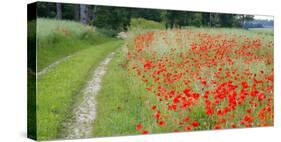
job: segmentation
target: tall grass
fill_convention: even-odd
[[[40,18],[37,21],[37,29],[36,33],[37,39],[37,71],[41,70],[45,67],[57,60],[74,53],[82,49],[84,49],[92,45],[97,45],[103,43],[107,41],[112,40],[112,38],[98,32],[96,32],[94,28],[89,26],[86,26],[77,22],[66,20],[60,20]]]
[[[47,38],[49,35],[54,34],[52,33],[60,28],[63,28],[67,30],[72,34],[77,37],[81,36],[81,34],[82,34],[92,28],[93,27],[88,26],[84,26],[84,25],[74,21],[66,20],[60,20],[44,18],[38,18],[37,21],[37,36],[40,38]]]

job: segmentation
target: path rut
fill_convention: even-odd
[[[103,60],[93,73],[92,77],[88,82],[84,89],[77,95],[82,96],[83,96],[82,102],[75,106],[72,112],[72,117],[64,122],[63,127],[61,138],[70,139],[83,138],[87,138],[92,136],[92,132],[93,122],[96,116],[96,104],[95,97],[101,88],[102,77],[106,74],[107,66],[112,59],[115,53],[111,53]]]
[[[48,71],[49,73],[49,69],[50,70],[62,62],[66,61],[67,60],[71,57],[73,56],[71,55],[65,57],[64,58],[57,61],[56,61],[45,68],[43,69],[39,72],[37,72],[37,77],[39,77],[47,73]]]

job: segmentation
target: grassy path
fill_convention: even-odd
[[[62,138],[72,139],[75,138],[87,138],[93,136],[91,135],[92,129],[92,124],[96,116],[96,104],[95,97],[102,87],[101,84],[102,79],[106,72],[108,63],[113,59],[114,53],[110,53],[100,64],[96,69],[93,74],[91,80],[89,80],[86,86],[82,91],[78,93],[79,96],[83,96],[81,102],[77,103],[77,104],[73,110],[73,117],[68,120],[64,123],[64,130],[62,130]]]
[[[61,122],[72,116],[68,113],[72,110],[73,105],[77,100],[81,99],[81,96],[77,95],[88,79],[91,72],[96,69],[99,64],[106,56],[117,48],[121,46],[122,41],[118,40],[114,40],[100,45],[87,48],[72,56],[66,61],[59,64],[55,66],[44,75],[37,79],[37,106],[36,104],[37,112],[37,133],[39,140],[54,139],[58,137],[60,129],[62,129]]]
[[[97,107],[96,118],[93,125],[93,130],[92,134],[94,137],[113,136],[127,135],[138,134],[135,130],[135,126],[138,122],[142,121],[141,116],[145,114],[147,118],[150,114],[144,105],[145,95],[144,97],[145,92],[140,88],[144,87],[142,83],[129,77],[126,65],[124,64],[126,59],[125,53],[120,49],[115,53],[115,56],[108,66],[108,70],[102,82],[103,87],[99,93],[96,98],[97,103]]]

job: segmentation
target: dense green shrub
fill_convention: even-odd
[[[144,18],[132,18],[130,22],[130,26],[129,28],[130,30],[141,29],[165,29],[165,28],[164,24],[150,20],[142,19]]]

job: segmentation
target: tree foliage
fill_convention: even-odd
[[[163,24],[167,28],[179,28],[187,26],[206,27],[243,27],[243,23],[246,21],[253,20],[253,15],[244,15],[230,14],[218,13],[198,12],[167,10],[154,9],[138,8],[116,7],[110,6],[87,5],[87,13],[82,13],[81,9],[81,5],[73,4],[61,4],[61,9],[60,13],[62,19],[66,19],[79,21],[89,25],[93,25],[99,28],[117,31],[122,31],[127,30],[130,25],[130,21],[133,17],[134,19],[141,18],[158,22]],[[56,18],[57,14],[57,7],[56,3],[39,2],[38,5],[38,16],[41,17]],[[86,21],[80,20],[83,15],[82,19],[86,19]]]

